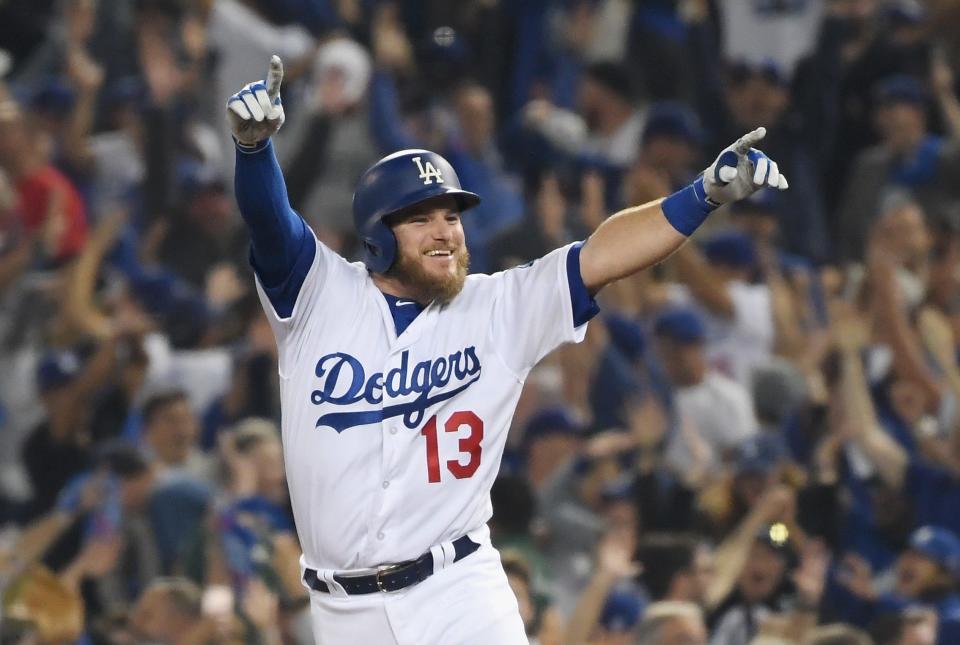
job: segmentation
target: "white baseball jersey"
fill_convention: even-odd
[[[469,275],[462,291],[448,306],[429,305],[398,337],[388,304],[361,263],[351,264],[317,241],[317,252],[288,319],[278,317],[258,280],[257,289],[278,342],[284,454],[292,505],[307,566],[318,569],[353,570],[413,559],[436,545],[482,527],[491,515],[490,489],[496,477],[511,420],[526,375],[537,362],[561,343],[582,341],[587,324],[575,328],[566,262],[570,247],[560,248],[531,264],[492,275]]]

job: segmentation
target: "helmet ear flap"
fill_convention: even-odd
[[[388,226],[382,222],[376,222],[363,240],[363,261],[370,271],[383,274],[387,272],[395,261],[397,246],[395,236]]]

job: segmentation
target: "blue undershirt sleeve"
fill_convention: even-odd
[[[234,187],[236,199],[242,216],[248,227],[251,239],[251,263],[266,294],[280,317],[285,318],[291,315],[297,296],[317,251],[314,236],[304,221],[290,206],[282,174],[274,153],[272,141],[267,141],[247,150],[237,145]]]
[[[578,242],[572,245],[567,255],[566,265],[570,292],[574,327],[578,327],[588,322],[600,311],[599,306],[584,284],[580,269],[580,253],[584,242]]]

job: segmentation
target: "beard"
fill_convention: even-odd
[[[400,281],[411,290],[413,299],[421,303],[436,302],[441,305],[449,304],[459,293],[462,289],[469,269],[469,254],[465,246],[456,252],[456,269],[454,274],[439,278],[426,271],[420,262],[405,255],[399,254],[397,260],[386,274]]]

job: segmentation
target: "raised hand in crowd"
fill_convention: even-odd
[[[98,94],[104,82],[105,74],[103,67],[95,61],[85,48],[79,45],[71,45],[66,54],[66,74],[75,92],[75,100],[62,141],[62,153],[69,165],[82,175],[88,176],[95,170],[94,165],[95,161],[90,142],[95,120]]]
[[[372,35],[372,44],[374,59],[377,65],[387,70],[395,72],[411,72],[414,67],[414,59],[412,46],[399,19],[398,8],[393,2],[380,3],[373,16]]]
[[[768,490],[750,512],[720,545],[716,548],[715,557],[717,567],[709,588],[705,592],[705,601],[708,608],[717,607],[734,588],[744,568],[757,535],[768,526],[776,522],[795,524],[796,502],[796,494],[789,486],[779,485]]]
[[[799,566],[793,571],[792,578],[797,592],[800,608],[808,612],[816,613],[824,592],[831,554],[829,550],[821,540],[812,539],[807,542],[799,554]]]
[[[117,336],[118,330],[110,314],[95,298],[96,282],[106,256],[120,235],[128,220],[128,210],[117,208],[104,216],[98,223],[77,260],[69,271],[64,288],[59,321],[59,333],[66,339],[75,339],[87,337],[106,339]]]
[[[276,645],[282,642],[278,626],[278,598],[260,578],[253,578],[248,582],[244,591],[241,606],[243,615],[252,623],[262,645]]]
[[[549,244],[561,243],[565,237],[567,202],[562,192],[559,180],[555,174],[547,174],[541,181],[535,203],[535,211],[539,224],[540,229]]]
[[[605,199],[605,184],[602,176],[597,171],[589,171],[584,173],[581,179],[580,190],[581,197],[580,202],[580,218],[587,231],[593,231],[608,216]],[[640,199],[630,203],[643,203]]]
[[[942,47],[934,47],[930,64],[930,84],[934,95],[940,108],[948,136],[955,141],[960,141],[960,98],[958,100],[955,74],[948,61]]]
[[[619,581],[638,576],[642,570],[642,565],[634,561],[636,538],[632,531],[622,527],[611,529],[600,541],[596,549],[594,573],[579,599],[568,624],[566,632],[565,645],[584,645],[589,642],[596,627],[606,598],[611,588]]]
[[[83,579],[95,579],[103,577],[115,569],[118,563],[124,547],[124,538],[118,534],[110,535],[93,537],[85,543],[80,552],[62,573],[65,580],[73,586],[78,586]]]
[[[875,586],[872,569],[869,562],[861,556],[855,553],[847,553],[842,560],[842,566],[837,576],[839,582],[854,595],[861,599],[871,601],[876,600],[879,594]]]

